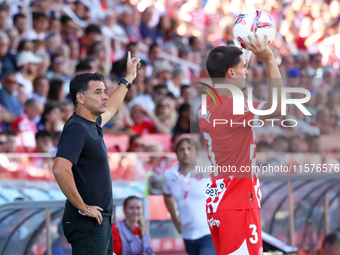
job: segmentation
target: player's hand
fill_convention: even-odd
[[[89,208],[89,212],[87,216],[88,217],[92,217],[96,219],[99,225],[101,225],[102,220],[103,222],[103,217],[101,211],[102,213],[103,209],[97,206],[88,206]]]
[[[249,34],[248,38],[249,40],[249,44],[245,39],[244,42],[245,43],[247,50],[249,50],[253,52],[253,53],[265,62],[265,63],[274,59],[274,55],[272,51],[270,49],[268,43],[268,39],[266,34],[261,42],[257,34],[255,34],[255,41]]]
[[[140,66],[140,59],[133,57],[135,58],[131,58],[131,53],[129,50],[127,60],[127,73],[126,80],[132,83],[135,78],[136,78],[137,74],[137,68],[141,67]]]

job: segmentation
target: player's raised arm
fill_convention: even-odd
[[[255,55],[262,59],[266,65],[266,69],[269,82],[269,91],[268,100],[263,106],[262,110],[267,110],[271,108],[273,103],[273,88],[277,88],[277,106],[275,110],[272,114],[268,115],[260,115],[259,118],[263,120],[277,117],[281,115],[281,89],[283,85],[280,72],[275,60],[274,54],[270,49],[268,45],[268,40],[266,34],[263,41],[260,41],[258,36],[255,34],[256,41],[250,36],[248,36],[250,43],[245,40],[245,42],[247,49],[252,51]]]
[[[137,74],[137,69],[140,65],[140,59],[136,58],[131,58],[131,54],[132,53],[128,52],[127,65],[127,74],[125,78],[120,80],[120,84],[108,100],[107,104],[107,108],[106,112],[101,115],[102,117],[102,121],[101,126],[104,126],[114,115],[117,111],[121,105],[128,90],[130,88],[133,81],[136,78]],[[126,84],[122,83],[125,82]]]

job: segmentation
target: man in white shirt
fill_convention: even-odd
[[[182,138],[177,142],[175,149],[179,163],[167,170],[164,175],[163,193],[165,202],[175,226],[179,233],[182,233],[186,248],[186,252],[190,255],[216,255],[207,221],[207,217],[205,211],[205,191],[208,180],[200,173],[196,173],[192,171],[195,165],[198,154],[198,145],[194,140],[187,138]],[[178,208],[179,214],[177,214],[176,207]]]

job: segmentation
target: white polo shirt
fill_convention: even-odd
[[[203,178],[202,174],[197,174],[195,178],[190,178],[190,172],[185,176],[182,175],[179,170],[179,164],[176,164],[165,172],[164,175],[163,192],[168,195],[172,195],[177,203],[181,224],[182,238],[189,240],[195,240],[211,233],[210,232],[207,222],[205,193],[209,178]],[[186,193],[188,194],[184,199]]]

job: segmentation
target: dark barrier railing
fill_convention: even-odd
[[[35,212],[31,213],[27,216],[13,229],[11,233],[2,240],[2,245],[0,245],[0,255],[6,255],[5,253],[6,247],[12,236],[16,230],[30,218],[45,209],[45,218],[44,223],[46,230],[46,255],[52,255],[51,250],[52,243],[51,240],[51,232],[50,228],[51,220],[51,211],[54,211],[53,215],[59,212],[63,211],[65,202],[64,200],[59,200],[57,201],[18,201],[4,204],[0,206],[0,215],[4,214],[8,211],[8,216],[13,214],[13,212],[19,213],[24,210],[36,210]],[[113,200],[113,206],[114,206],[112,218],[114,222],[116,218],[116,206],[122,206],[124,199],[122,198],[117,198]],[[148,202],[147,197],[142,198],[144,210],[144,217],[147,222],[149,216],[148,207]],[[30,242],[27,243],[30,244]],[[27,252],[27,246],[26,249]]]

